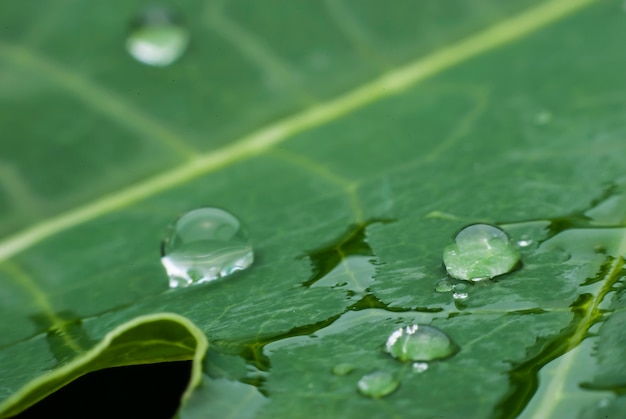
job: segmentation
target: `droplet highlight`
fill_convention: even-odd
[[[455,238],[455,243],[446,247],[443,253],[443,260],[447,271],[450,276],[457,279],[477,281],[498,276],[512,271],[520,262],[520,253],[518,248],[504,231],[497,227],[485,224],[473,224],[460,231]]]
[[[459,349],[446,333],[435,327],[429,325],[413,324],[396,330],[388,337],[385,347],[386,351],[395,358],[401,361],[419,361],[423,362],[447,358],[455,354]]]
[[[171,288],[185,287],[194,284],[203,283],[227,276],[237,271],[245,269],[252,264],[254,257],[252,248],[246,230],[235,216],[219,208],[206,207],[189,211],[172,223],[165,238],[162,243],[162,256],[161,261],[169,277],[169,284]]]
[[[189,32],[182,23],[180,16],[168,8],[152,6],[144,9],[139,13],[132,22],[129,35],[126,42],[126,47],[131,56],[141,63],[152,66],[163,67],[172,64],[182,56],[186,50],[189,42]]]
[[[359,381],[357,385],[358,391],[365,396],[373,398],[379,398],[387,396],[396,390],[399,386],[399,382],[391,373],[383,371],[377,371],[363,376]]]
[[[452,295],[454,300],[466,300],[469,296],[470,295],[466,292],[458,292],[454,291]]]
[[[466,300],[469,296],[469,287],[467,283],[464,283],[460,282],[462,283],[457,283],[453,285],[453,293],[452,295],[455,300]]]
[[[422,373],[426,371],[428,369],[429,365],[428,363],[424,362],[415,362],[412,364],[412,368],[413,372],[418,373]]]
[[[518,246],[521,247],[527,247],[533,244],[533,240],[527,235],[523,235],[517,243]]]

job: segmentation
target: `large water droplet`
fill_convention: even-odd
[[[386,343],[386,351],[392,355],[393,357],[402,361],[430,361],[450,357],[458,351],[458,346],[442,331],[435,327],[427,325],[414,324],[396,330],[390,335]]]
[[[126,44],[127,49],[133,57],[144,64],[161,67],[169,65],[178,59],[186,50],[189,40],[189,33],[182,23],[179,16],[170,9],[152,6],[142,10],[135,18],[131,24],[131,29]]]
[[[253,251],[246,232],[238,219],[231,214],[221,209],[208,207],[193,210],[188,212],[175,221],[170,227],[167,235],[162,244],[162,256],[161,261],[169,276],[171,288],[182,287],[197,283],[207,282],[246,268],[253,263]]]
[[[358,382],[357,387],[360,393],[366,396],[374,398],[381,398],[391,393],[397,389],[399,385],[399,382],[391,373],[383,371],[377,371],[363,376]]]
[[[443,254],[443,258],[448,274],[454,278],[475,281],[490,278],[510,272],[517,266],[520,260],[520,253],[517,247],[503,230],[491,225],[481,224],[475,224],[467,227],[460,231],[455,239],[455,243],[446,247]]]

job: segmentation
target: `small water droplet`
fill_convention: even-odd
[[[360,393],[371,398],[381,398],[391,393],[397,389],[399,385],[399,382],[391,373],[383,371],[377,371],[363,376],[358,382],[357,387]]]
[[[192,210],[186,213],[174,222],[169,228],[168,233],[162,243],[162,256],[161,261],[169,277],[171,288],[183,287],[196,283],[206,282],[229,275],[237,271],[245,269],[253,263],[253,251],[246,232],[238,219],[231,214],[221,209],[207,207]]]
[[[169,65],[179,59],[186,50],[189,40],[189,33],[182,23],[178,14],[168,8],[153,6],[144,9],[135,17],[131,24],[130,32],[126,42],[126,47],[129,53],[138,61],[148,65],[160,67]]]
[[[451,281],[450,281],[446,279],[441,279],[443,280],[438,281],[435,287],[435,291],[439,293],[443,293],[452,291],[454,287],[454,286]]]
[[[469,295],[468,290],[469,292],[469,286],[467,283],[463,282],[457,282],[459,283],[454,283],[452,286],[452,291],[453,291],[452,295],[455,300],[463,300],[467,299]],[[483,278],[481,279],[477,278],[473,280],[475,281],[479,281],[486,280],[489,278]]]
[[[454,278],[474,281],[490,278],[510,272],[520,263],[520,253],[517,247],[503,230],[491,225],[481,224],[473,224],[460,231],[455,238],[455,243],[446,247],[443,254],[443,258],[448,274]]]
[[[355,369],[354,365],[353,365],[349,363],[342,363],[335,365],[332,370],[332,373],[336,375],[342,376],[346,375],[350,373]]]
[[[412,367],[413,371],[417,373],[421,373],[427,370],[429,366],[429,364],[425,362],[414,362],[412,365]]]
[[[396,330],[390,335],[386,343],[386,351],[395,358],[401,361],[430,361],[450,357],[458,351],[457,345],[442,331],[435,327],[427,325],[414,324]]]

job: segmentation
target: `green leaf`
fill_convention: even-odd
[[[621,40],[626,38],[626,18],[620,0],[484,1],[399,1],[389,4],[351,0],[177,2],[190,36],[189,48],[174,64],[156,69],[134,61],[123,48],[138,5],[123,1],[54,3],[28,1],[0,3],[0,271],[0,417],[11,416],[84,373],[106,367],[186,359],[194,361],[194,371],[179,417],[299,417],[312,415],[335,417],[598,417],[624,414],[624,258],[626,254],[626,193],[624,123],[626,79]],[[183,212],[202,206],[217,206],[235,213],[249,229],[256,261],[249,269],[207,284],[169,290],[158,249],[168,224]],[[522,267],[493,281],[469,284],[467,300],[434,291],[438,281],[446,276],[441,254],[462,227],[478,222],[501,226],[521,247]],[[395,360],[383,349],[390,332],[413,323],[431,324],[446,333],[460,349],[453,357],[417,367]],[[387,397],[372,400],[356,392],[359,378],[374,371],[390,372],[401,384]],[[343,375],[333,373],[334,366],[350,364]]]
[[[4,415],[16,414],[26,406],[33,404],[64,385],[86,373],[109,367],[130,365],[148,362],[183,360],[194,360],[193,369],[186,397],[201,380],[201,361],[209,347],[205,335],[185,318],[172,313],[160,313],[153,315],[140,316],[118,327],[107,334],[98,344],[68,362],[54,366],[50,373],[42,375],[28,384],[3,402]],[[58,333],[59,341],[55,342],[54,337],[49,335],[47,340],[52,351],[57,344],[60,351],[77,350],[78,345],[71,335],[58,330],[51,333]],[[28,355],[15,354],[15,358],[21,363],[30,361]]]

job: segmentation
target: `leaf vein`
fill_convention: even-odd
[[[285,119],[276,122],[248,135],[229,145],[209,153],[201,155],[182,165],[122,190],[49,219],[6,238],[0,244],[0,262],[58,233],[176,186],[202,175],[262,153],[292,137],[296,133],[322,125],[377,101],[406,90],[415,84],[468,60],[526,36],[596,1],[592,0],[554,0],[538,6],[464,39],[388,73],[379,78],[325,103],[317,105]],[[32,65],[32,56],[24,51],[11,48],[5,43],[0,43],[0,53],[18,59],[24,59]],[[65,73],[57,74],[55,70],[53,75],[59,75],[64,84],[73,89],[75,94],[84,95],[79,87],[85,87],[84,82]],[[123,109],[127,106],[114,101],[113,104]],[[91,90],[85,98],[92,101]]]

